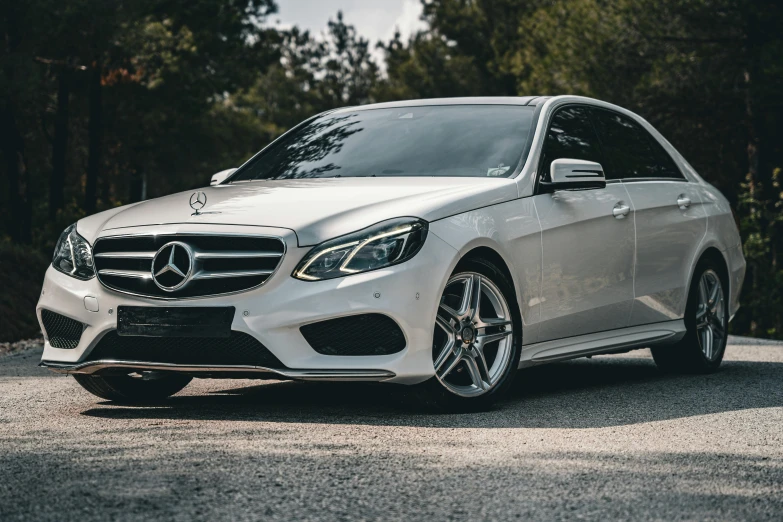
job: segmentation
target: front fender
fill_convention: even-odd
[[[449,274],[461,258],[476,248],[485,247],[493,250],[503,259],[511,275],[524,328],[524,344],[536,342],[538,335],[537,326],[540,316],[540,297],[542,257],[541,244],[541,229],[532,198],[523,198],[474,210],[439,220],[430,224],[430,231],[456,250],[457,254]]]

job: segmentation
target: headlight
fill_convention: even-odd
[[[379,223],[359,231],[327,241],[313,248],[298,266],[292,275],[296,278],[308,281],[330,279],[387,267],[404,262],[416,255],[424,244],[428,228],[427,222],[416,218],[398,218]]]
[[[75,278],[85,280],[89,279],[95,276],[95,272],[91,246],[86,240],[77,233],[76,228],[76,224],[68,227],[61,235],[56,245],[52,264],[55,269]]]

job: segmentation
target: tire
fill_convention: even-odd
[[[166,374],[150,380],[125,375],[99,376],[74,374],[74,377],[79,384],[89,392],[101,398],[112,401],[130,404],[137,403],[147,403],[160,401],[173,395],[181,390],[191,381],[192,377],[174,374]]]
[[[513,381],[520,359],[522,336],[522,326],[512,284],[496,265],[485,259],[469,259],[461,262],[450,277],[440,301],[433,339],[433,366],[436,370],[435,376],[414,387],[414,396],[419,405],[430,411],[449,412],[471,412],[487,410],[496,401],[506,395]],[[472,296],[469,303],[479,302],[478,307],[468,303],[466,296],[469,292]]]
[[[728,333],[728,305],[725,291],[727,287],[722,268],[710,259],[703,259],[697,265],[689,291],[684,320],[686,328],[686,334],[680,341],[673,345],[654,347],[651,350],[654,361],[661,371],[679,373],[711,373],[717,371],[722,361],[725,351]],[[705,337],[705,330],[709,330],[710,334],[709,344]],[[705,303],[704,292],[716,296],[708,295]],[[709,301],[712,296],[715,302]]]

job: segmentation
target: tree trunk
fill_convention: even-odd
[[[138,169],[134,169],[129,178],[129,202],[135,202],[142,201],[145,195],[144,178],[144,174]]]
[[[97,181],[99,177],[102,163],[102,141],[103,140],[101,70],[100,64],[96,62],[90,71],[89,90],[89,123],[88,127],[89,153],[87,175],[85,189],[85,199],[84,208],[87,214],[91,214],[95,212],[97,205]]]
[[[0,145],[6,165],[6,173],[8,178],[10,219],[8,221],[8,232],[14,242],[28,244],[32,242],[32,206],[29,200],[27,166],[24,151],[24,140],[17,124],[15,109],[16,105],[9,88],[7,97],[0,101]],[[9,85],[13,85],[15,78],[14,59],[8,59],[14,55],[21,41],[22,33],[19,28],[16,8],[19,6],[12,3],[4,13],[5,32],[1,36],[4,47],[3,74]]]
[[[6,170],[9,186],[9,207],[10,211],[9,228],[9,234],[14,242],[28,244],[32,242],[31,231],[32,208],[28,195],[27,184],[27,168],[22,137],[17,125],[16,120],[10,100],[6,100],[0,111],[0,144],[6,164]]]
[[[69,128],[69,102],[72,71],[64,67],[60,71],[58,77],[58,85],[57,108],[55,122],[55,131],[52,158],[52,172],[50,182],[49,207],[49,218],[54,219],[58,210],[62,208],[64,201],[64,191],[66,172],[66,156]]]

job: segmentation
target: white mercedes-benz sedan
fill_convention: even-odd
[[[483,409],[507,391],[518,368],[578,357],[650,347],[656,364],[667,371],[708,372],[718,369],[726,346],[728,323],[736,312],[745,269],[740,237],[727,201],[647,121],[620,107],[580,96],[417,100],[344,108],[317,115],[296,126],[241,166],[213,175],[211,186],[112,209],[80,220],[62,233],[36,309],[46,341],[41,365],[73,376],[85,389],[105,399],[129,402],[159,400],[178,392],[194,377],[388,382],[411,385],[423,404],[447,410]]]

